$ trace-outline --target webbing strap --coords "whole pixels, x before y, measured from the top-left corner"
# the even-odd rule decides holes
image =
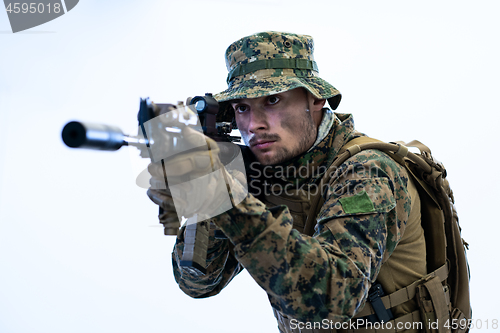
[[[379,150],[388,153],[390,153],[397,157],[404,156],[419,166],[424,172],[429,173],[432,171],[431,166],[424,160],[420,157],[404,148],[401,148],[401,144],[390,143],[386,143],[367,137],[358,137],[345,144],[346,148],[341,149],[330,167],[331,168],[337,168],[349,158],[353,155],[350,153],[357,153],[364,150],[371,149]],[[425,146],[421,145],[421,148],[425,150]],[[410,146],[409,144],[403,146]]]
[[[408,154],[408,148],[404,145],[399,145],[399,149],[397,150],[396,155],[402,158],[406,157]]]
[[[382,141],[369,137],[365,136],[361,136],[353,139],[349,141],[345,144],[342,146],[337,155],[339,156],[340,155],[350,148],[351,146],[358,145],[366,143],[375,143],[375,142],[379,143],[383,143]]]
[[[418,294],[417,300],[421,311],[422,320],[427,326],[431,323],[437,323],[438,328],[438,332],[450,332],[445,327],[447,318],[449,320],[449,300],[448,289],[447,287],[444,295],[442,282],[438,281],[438,277],[435,277],[417,287],[419,296]]]
[[[316,62],[311,60],[300,58],[285,58],[281,59],[264,59],[251,62],[245,64],[241,64],[237,66],[229,72],[227,79],[228,84],[233,78],[238,76],[243,75],[264,69],[291,69],[312,70],[317,72],[318,68]]]
[[[314,233],[314,228],[316,224],[316,217],[318,213],[318,209],[323,205],[324,201],[321,191],[317,191],[317,192],[313,197],[310,210],[304,225],[304,234],[312,236]]]
[[[312,236],[314,232],[314,228],[316,224],[316,217],[320,212],[320,210],[324,203],[324,199],[321,191],[318,191],[317,195],[314,195],[311,202],[311,207],[309,213],[305,222],[304,231],[303,233],[307,235]],[[349,152],[350,156],[352,156],[362,150],[361,149],[358,144],[366,143],[379,142],[383,142],[366,136],[362,136],[354,139],[343,145],[337,155],[339,155],[347,151]],[[324,184],[329,184],[329,179],[331,176],[331,171],[339,166],[334,163],[331,165],[317,184],[319,184],[320,188],[323,188]]]
[[[337,156],[323,176],[319,183],[322,186],[329,183],[329,179],[332,170],[336,170],[345,160],[365,149],[376,149],[388,152],[393,152],[400,160],[402,163],[402,158],[408,157],[427,171],[429,168],[428,164],[419,157],[408,151],[408,148],[402,143],[389,144],[373,138],[365,136],[361,136],[353,139],[343,145],[337,154]],[[305,225],[304,231],[312,232],[314,227],[314,220],[310,218],[311,214],[314,218],[318,213],[324,202],[322,195],[314,198],[311,209],[309,212],[308,220]],[[424,147],[429,149],[419,142],[415,140],[411,142],[412,146],[419,145],[419,149]],[[313,233],[305,233],[311,235]]]
[[[353,156],[361,151],[361,150],[360,146],[356,144],[357,145],[354,145],[346,149],[349,152],[350,156]]]
[[[396,306],[400,305],[414,298],[416,294],[417,288],[422,282],[428,280],[433,277],[438,277],[440,282],[444,281],[448,276],[448,266],[449,265],[445,264],[436,270],[428,274],[424,277],[414,282],[408,286],[404,288],[398,290],[386,296],[381,297],[382,302],[383,302],[386,309],[392,308]],[[354,318],[364,317],[375,313],[371,306],[365,306]]]
[[[302,209],[302,202],[300,201],[285,200],[280,196],[276,196],[268,195],[265,199],[276,206],[284,205],[288,206],[289,210],[294,211],[301,211]],[[271,188],[270,192],[273,193]]]
[[[425,145],[419,141],[418,140],[414,140],[410,142],[406,144],[404,144],[408,147],[415,147],[421,151],[419,152],[424,152],[428,154],[431,154],[431,152],[429,148]]]

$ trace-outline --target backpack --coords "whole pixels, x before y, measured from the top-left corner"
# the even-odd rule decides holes
[[[337,168],[349,158],[362,150],[373,149],[383,151],[398,163],[404,166],[416,184],[421,201],[421,221],[426,242],[428,274],[410,285],[386,296],[379,297],[377,302],[371,302],[369,297],[370,306],[365,306],[353,319],[380,313],[415,297],[419,306],[420,317],[426,332],[461,332],[468,332],[472,313],[469,294],[469,286],[470,274],[466,254],[467,244],[461,237],[461,229],[459,225],[458,217],[454,204],[453,194],[446,178],[446,171],[443,165],[432,157],[430,149],[416,140],[406,144],[400,143],[385,143],[369,137],[358,137],[348,142],[341,150],[330,168]],[[312,212],[317,211],[322,205],[321,197],[313,208]],[[421,153],[415,154],[409,151],[407,147],[416,147]],[[405,319],[396,317],[397,322]],[[379,304],[383,304],[382,311]]]

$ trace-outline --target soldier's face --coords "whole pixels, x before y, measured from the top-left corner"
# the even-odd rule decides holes
[[[265,165],[274,165],[288,160],[305,152],[313,145],[317,135],[317,130],[322,117],[321,109],[325,102],[317,103],[313,96],[300,87],[293,90],[264,97],[249,99],[234,100],[231,104],[235,112],[235,118],[245,144],[250,147],[259,162]]]

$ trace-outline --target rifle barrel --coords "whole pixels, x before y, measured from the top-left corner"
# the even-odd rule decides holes
[[[121,148],[122,146],[127,145],[130,140],[126,135],[124,135],[121,129],[115,126],[74,121],[71,121],[64,126],[62,133],[62,140],[68,147],[75,148],[95,149],[98,150],[115,151]]]

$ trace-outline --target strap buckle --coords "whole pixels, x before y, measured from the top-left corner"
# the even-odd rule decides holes
[[[374,284],[370,289],[368,299],[375,313],[371,315],[367,316],[367,320],[373,323],[378,322],[388,322],[394,318],[391,309],[386,309],[381,299],[381,297],[385,295],[383,290],[381,284]]]

